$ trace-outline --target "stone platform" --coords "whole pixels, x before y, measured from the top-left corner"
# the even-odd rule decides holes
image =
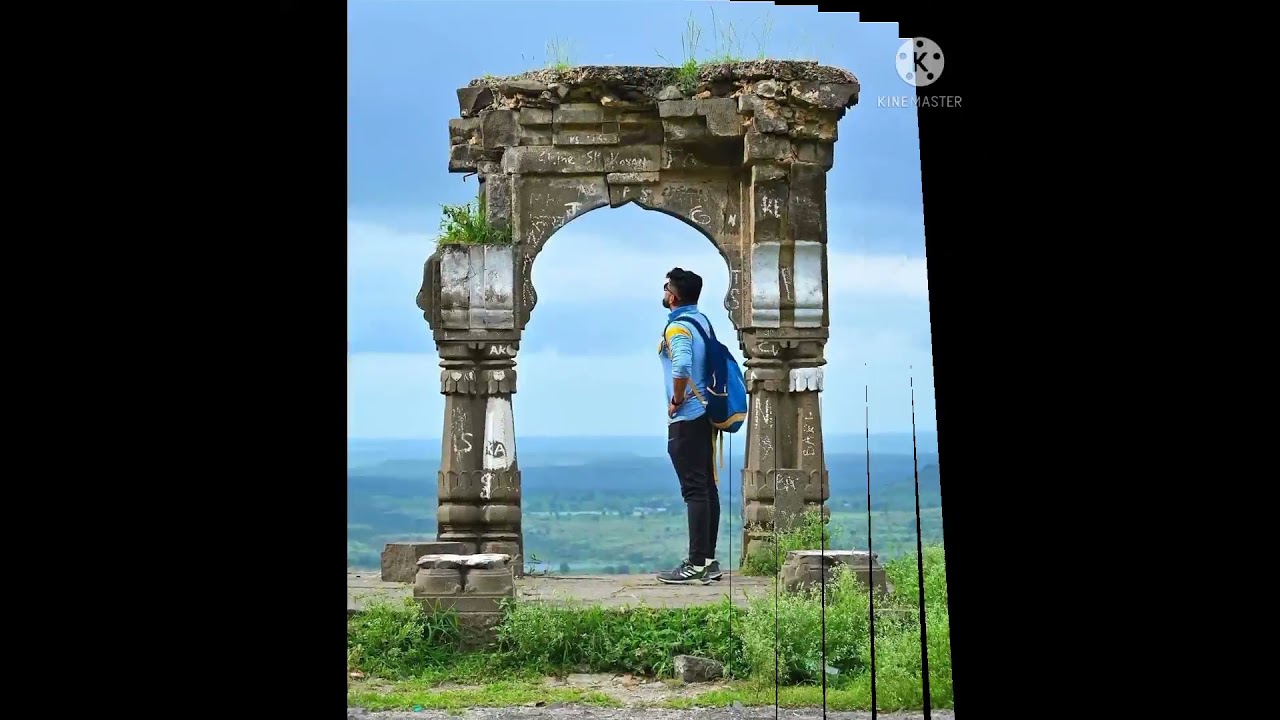
[[[772,588],[770,578],[737,576],[727,572],[722,580],[707,586],[678,586],[661,584],[651,575],[571,575],[527,576],[516,579],[516,596],[519,600],[560,604],[575,601],[607,607],[640,606],[673,608],[717,603],[729,596],[732,588],[733,603],[744,607],[748,598],[771,596]],[[412,597],[413,586],[408,583],[382,582],[379,570],[348,572],[347,577],[347,608],[349,613],[359,611],[368,598],[380,597],[396,600]]]

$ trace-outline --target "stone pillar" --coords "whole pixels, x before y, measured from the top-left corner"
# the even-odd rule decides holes
[[[823,350],[828,334],[825,172],[830,166],[830,143],[834,141],[835,113],[804,107],[802,102],[784,107],[777,102],[777,88],[763,82],[740,98],[740,111],[751,118],[743,143],[744,163],[751,173],[742,193],[750,210],[744,213],[743,244],[749,259],[744,265],[747,304],[740,321],[742,346],[746,357],[746,384],[751,397],[747,455],[743,473],[744,507],[743,560],[776,530],[789,530],[804,511],[819,508],[828,518],[829,479],[825,464],[819,393],[823,387]]]
[[[516,455],[512,398],[516,388],[515,360],[520,334],[516,326],[513,288],[517,286],[516,246],[443,246],[428,260],[418,303],[433,330],[441,360],[441,392],[445,397],[440,468],[437,479],[438,503],[438,541],[462,543],[465,553],[497,553],[511,556],[516,573],[523,571],[520,475]],[[495,209],[504,207],[502,182],[485,182],[491,220],[497,221]]]
[[[821,508],[825,518],[830,516],[824,504],[830,496],[829,475],[825,465],[821,412],[818,396],[823,380],[822,340],[780,337],[771,332],[763,340],[757,333],[743,333],[746,352],[746,385],[751,396],[746,455],[743,472],[744,520],[743,559],[770,536],[775,525],[782,530],[790,529],[801,514],[808,510]]]
[[[515,360],[516,344],[465,341],[440,343],[441,391],[445,396],[445,424],[442,435],[441,468],[438,474],[438,540],[463,543],[466,552],[510,554],[517,572],[522,568],[521,485],[516,453],[512,399],[516,384]]]

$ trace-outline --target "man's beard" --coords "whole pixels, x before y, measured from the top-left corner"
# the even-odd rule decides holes
[[[670,305],[668,301],[665,296],[664,296],[662,300],[662,307],[665,309],[670,310]]]

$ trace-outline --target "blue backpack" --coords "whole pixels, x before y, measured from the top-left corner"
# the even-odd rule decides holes
[[[715,337],[714,328],[705,314],[699,313],[711,331],[710,339],[699,323],[690,320],[686,323],[693,327],[703,339],[705,350],[705,364],[709,377],[707,381],[708,397],[703,399],[708,415],[713,427],[723,433],[736,433],[744,424],[748,407],[748,400],[743,374],[731,352]],[[688,316],[667,323],[676,322]]]

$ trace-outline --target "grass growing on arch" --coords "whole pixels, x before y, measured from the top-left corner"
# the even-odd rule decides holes
[[[764,60],[769,56],[766,49],[773,26],[772,18],[767,14],[753,22],[747,33],[756,45],[756,54],[750,58],[743,50],[743,36],[731,21],[717,22],[714,7],[710,8],[713,44],[707,57],[700,59],[701,42],[703,30],[691,11],[687,18],[681,41],[682,56],[680,64],[675,64],[655,51],[659,58],[669,64],[675,65],[673,83],[688,95],[693,94],[697,86],[699,72],[709,66],[741,62],[750,59]],[[757,21],[761,27],[755,28]]]
[[[513,238],[510,228],[496,228],[489,223],[483,192],[477,204],[469,203],[458,205],[442,205],[443,217],[440,224],[437,245],[513,245]]]

